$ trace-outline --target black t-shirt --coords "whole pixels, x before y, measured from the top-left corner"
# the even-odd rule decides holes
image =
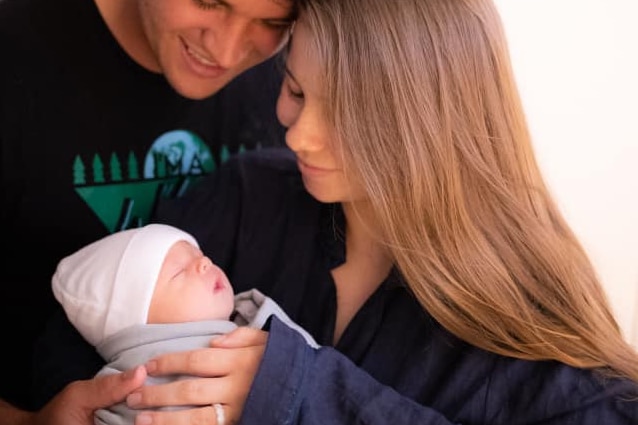
[[[189,100],[176,93],[161,75],[149,72],[131,60],[113,39],[92,0],[0,0],[0,188],[3,252],[3,278],[0,287],[0,320],[5,349],[0,350],[0,361],[8,371],[0,381],[0,398],[28,407],[25,396],[32,344],[55,303],[50,288],[50,279],[59,260],[84,245],[115,231],[146,224],[159,197],[183,193],[199,177],[213,170],[231,154],[240,150],[283,143],[283,129],[277,122],[274,108],[281,78],[279,58],[274,58],[242,75],[216,95],[200,101]]]

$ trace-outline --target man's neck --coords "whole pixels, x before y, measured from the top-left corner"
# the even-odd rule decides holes
[[[139,12],[137,1],[133,0],[94,0],[99,11],[109,30],[120,46],[134,61],[147,70],[154,72],[162,72],[146,37]]]

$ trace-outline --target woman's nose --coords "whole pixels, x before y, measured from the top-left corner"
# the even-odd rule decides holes
[[[285,139],[286,143],[290,149],[297,153],[304,151],[314,152],[322,150],[325,146],[325,134],[321,131],[321,127],[318,122],[306,118],[301,116],[296,122],[287,129]]]

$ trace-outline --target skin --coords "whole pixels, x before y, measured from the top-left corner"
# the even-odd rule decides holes
[[[316,86],[313,74],[309,75],[302,71],[309,65],[307,52],[299,52],[293,47],[299,43],[294,43],[286,65],[286,74],[277,103],[277,116],[282,125],[287,126],[286,143],[297,154],[297,162],[306,189],[314,197],[323,202],[336,202],[348,197],[351,192],[350,183],[346,180],[343,170],[343,165],[337,156],[333,154],[328,136],[328,130],[322,116],[323,105],[319,96],[311,90]]]
[[[168,252],[162,265],[150,304],[147,323],[160,323],[183,322],[207,320],[227,320],[232,312],[234,306],[233,291],[229,281],[224,272],[218,267],[196,247],[185,241],[179,241],[173,245]]]
[[[135,61],[148,70],[162,74],[176,91],[185,97],[193,99],[202,99],[215,93],[244,71],[266,60],[278,51],[286,40],[292,20],[292,0],[96,0],[97,5],[107,25],[122,47]]]
[[[359,212],[366,212],[366,200],[360,185],[347,179],[340,158],[340,153],[323,118],[322,103],[317,84],[315,59],[305,47],[307,34],[300,20],[296,25],[291,50],[287,60],[287,74],[277,103],[277,116],[287,128],[286,143],[296,153],[305,188],[318,200],[326,202],[341,202],[347,219],[346,240],[347,261],[332,271],[337,291],[337,317],[335,329],[335,342],[341,334],[354,315],[387,275],[391,267],[391,261],[377,241],[370,236],[353,210],[355,203]],[[135,425],[158,425],[200,423],[216,424],[215,413],[211,403],[223,404],[228,424],[239,420],[249,391],[262,358],[267,340],[267,332],[242,327],[226,335],[211,341],[211,348],[163,355],[152,360],[145,365],[149,374],[153,376],[186,373],[202,378],[146,387],[134,391],[127,399],[127,404],[133,408],[194,404],[204,406],[196,409],[162,412],[144,412],[137,415]]]
[[[96,409],[106,407],[122,401],[128,393],[142,385],[147,376],[145,368],[141,366],[123,373],[100,377],[89,380],[78,381],[71,383],[38,412],[27,412],[16,409],[0,400],[0,416],[3,424],[24,425],[84,425],[93,424],[93,414]]]

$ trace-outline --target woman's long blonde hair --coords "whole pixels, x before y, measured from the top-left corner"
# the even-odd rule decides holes
[[[555,360],[580,368],[596,368],[638,381],[638,355],[623,338],[606,299],[606,295],[587,256],[549,194],[534,156],[530,136],[510,63],[508,48],[498,13],[490,0],[312,0],[302,3],[300,23],[309,29],[326,97],[325,112],[342,147],[345,163],[351,164],[350,170],[365,186],[381,229],[380,235],[419,302],[447,329],[470,344],[502,355],[531,360]]]

